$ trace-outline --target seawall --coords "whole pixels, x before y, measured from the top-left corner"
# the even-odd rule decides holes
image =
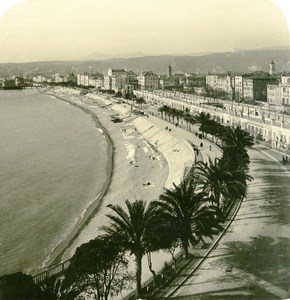
[[[149,120],[142,117],[139,117],[132,121],[134,125],[137,129],[148,142],[156,149],[164,155],[168,163],[169,167],[169,175],[166,182],[165,187],[168,188],[172,188],[174,183],[178,186],[184,177],[185,173],[185,169],[193,164],[195,157],[194,151],[191,146],[187,141],[179,139],[173,136],[165,130],[158,127],[150,122],[150,118]]]

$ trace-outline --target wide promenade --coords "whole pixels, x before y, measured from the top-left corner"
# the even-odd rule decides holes
[[[289,296],[290,241],[289,236],[290,229],[289,198],[290,188],[289,184],[290,166],[280,164],[284,154],[257,144],[249,153],[251,158],[250,173],[255,179],[249,186],[247,198],[243,202],[237,215],[229,229],[219,242],[217,246],[206,258],[197,270],[192,274],[192,267],[185,268],[171,284],[167,289],[159,293],[158,299],[285,299]],[[198,138],[195,134],[198,130],[196,126],[192,127],[190,132],[180,126],[176,127],[172,124],[156,116],[157,110],[146,105],[145,110],[155,115],[149,114],[149,121],[157,127],[167,129],[167,132],[174,136],[191,142],[200,148],[200,153],[198,159],[208,160],[208,157],[214,158],[220,156],[220,150],[207,140]],[[202,258],[206,251],[202,249],[191,249],[192,253]],[[179,286],[180,282],[184,283]]]
[[[281,164],[283,153],[257,144],[249,153],[251,158],[250,173],[254,178],[253,182],[249,184],[248,193],[237,215],[226,234],[194,274],[188,277],[192,270],[188,268],[183,271],[160,298],[166,299],[166,295],[170,295],[169,299],[285,299],[290,296],[290,281],[289,277],[290,259],[290,240],[289,236],[290,228],[290,216],[289,212],[290,202],[289,196],[290,192],[289,180],[290,172],[290,166]],[[198,143],[194,134],[173,126],[171,133],[190,140],[194,143]],[[213,149],[209,151],[209,143],[203,140],[204,147],[202,152],[204,156],[210,155],[215,158],[217,152]],[[150,116],[152,122],[164,127],[165,121]],[[189,277],[174,294],[170,294],[170,290],[175,290],[181,280]],[[194,250],[194,254],[204,256],[204,250]]]

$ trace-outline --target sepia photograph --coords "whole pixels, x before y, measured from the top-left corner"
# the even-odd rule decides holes
[[[290,0],[0,0],[0,300],[163,300],[261,300],[290,299]]]

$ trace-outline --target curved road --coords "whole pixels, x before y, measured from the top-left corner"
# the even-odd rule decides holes
[[[278,162],[282,160],[281,154],[262,146],[257,146],[249,152],[251,158],[250,173],[255,179],[249,184],[247,196],[229,230],[220,242],[217,248],[213,250],[197,271],[170,299],[224,300],[228,299],[241,300],[266,300],[290,298],[290,176],[290,165],[287,166],[288,170]],[[171,134],[190,141],[198,146],[201,141],[191,132],[170,125],[172,129]],[[219,157],[220,151],[210,143],[203,139],[203,147],[199,147],[202,153],[203,160],[207,160],[208,155],[212,158]],[[150,115],[150,121],[163,128],[170,123]],[[204,250],[200,251],[193,249],[197,254],[204,255]]]
[[[260,151],[254,149],[249,152],[251,158],[250,173],[255,179],[249,185],[248,194],[228,232],[217,247],[209,256],[194,275],[175,293],[171,299],[197,299],[201,300],[232,299],[268,299],[287,299],[290,281],[290,172],[276,160],[269,156],[266,151],[278,159],[282,159],[277,152],[259,146]]]

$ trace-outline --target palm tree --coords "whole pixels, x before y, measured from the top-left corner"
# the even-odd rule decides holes
[[[164,193],[158,198],[160,199],[153,202],[159,210],[162,217],[170,222],[175,227],[178,232],[178,236],[182,244],[186,258],[189,254],[188,250],[190,242],[193,246],[200,240],[202,236],[211,236],[211,231],[213,227],[218,229],[220,228],[216,217],[218,213],[217,208],[209,205],[209,202],[204,193],[196,193],[195,190],[196,187],[192,180],[186,179],[178,186],[174,184],[174,189],[165,189]],[[207,223],[209,219],[213,222],[209,225]]]
[[[194,117],[195,123],[200,124],[200,132],[201,130],[204,137],[204,135],[206,130],[205,129],[207,128],[208,124],[211,119],[211,117],[209,113],[201,112],[195,116]]]
[[[136,295],[138,299],[141,294],[142,261],[142,258],[146,253],[150,247],[150,226],[156,212],[156,207],[150,203],[146,208],[146,203],[142,200],[137,200],[131,203],[129,200],[125,200],[127,211],[126,211],[119,205],[114,206],[114,205],[109,206],[115,214],[108,214],[107,217],[112,221],[110,225],[102,228],[108,235],[113,236],[128,250],[135,256],[136,270]]]
[[[136,101],[140,106],[141,111],[142,109],[142,104],[145,103],[146,103],[146,102],[143,97],[139,97],[141,98],[137,98]]]
[[[163,119],[163,113],[165,113],[166,109],[165,110],[165,106],[160,106],[162,107],[158,108],[158,110],[161,114],[161,118]]]
[[[222,201],[223,205],[227,198],[231,197],[233,195],[233,191],[237,191],[238,187],[244,187],[243,183],[236,180],[231,172],[226,170],[220,163],[220,159],[215,158],[213,162],[211,158],[209,158],[207,163],[200,161],[196,164],[193,175],[197,181],[199,185],[201,185],[203,192],[207,194],[216,204],[219,209]]]
[[[253,138],[249,133],[243,130],[242,130],[240,126],[235,127],[237,128],[226,127],[226,128],[223,135],[223,142],[225,147],[231,147],[235,148],[240,151],[246,148],[246,147],[250,147],[254,145]]]
[[[253,146],[253,139],[247,131],[242,130],[240,126],[238,126],[235,128],[226,127],[223,133],[222,137],[223,147],[223,151],[222,164],[228,169],[232,171],[239,170],[243,170],[246,174],[248,171],[248,166],[250,162],[250,159],[248,154],[246,148]]]
[[[169,116],[169,122],[170,120],[170,112],[171,108],[166,105],[164,105],[157,110],[160,112],[161,112],[162,120],[163,118],[163,112],[165,116],[165,120],[167,120],[167,116]]]
[[[183,118],[186,122],[186,126],[188,131],[190,129],[190,125],[188,124],[192,124],[193,120],[193,116],[191,114],[187,113],[183,115]]]
[[[181,117],[182,119],[184,115],[184,111],[180,110],[177,110],[176,114],[177,120],[177,124],[179,124],[179,121]]]

